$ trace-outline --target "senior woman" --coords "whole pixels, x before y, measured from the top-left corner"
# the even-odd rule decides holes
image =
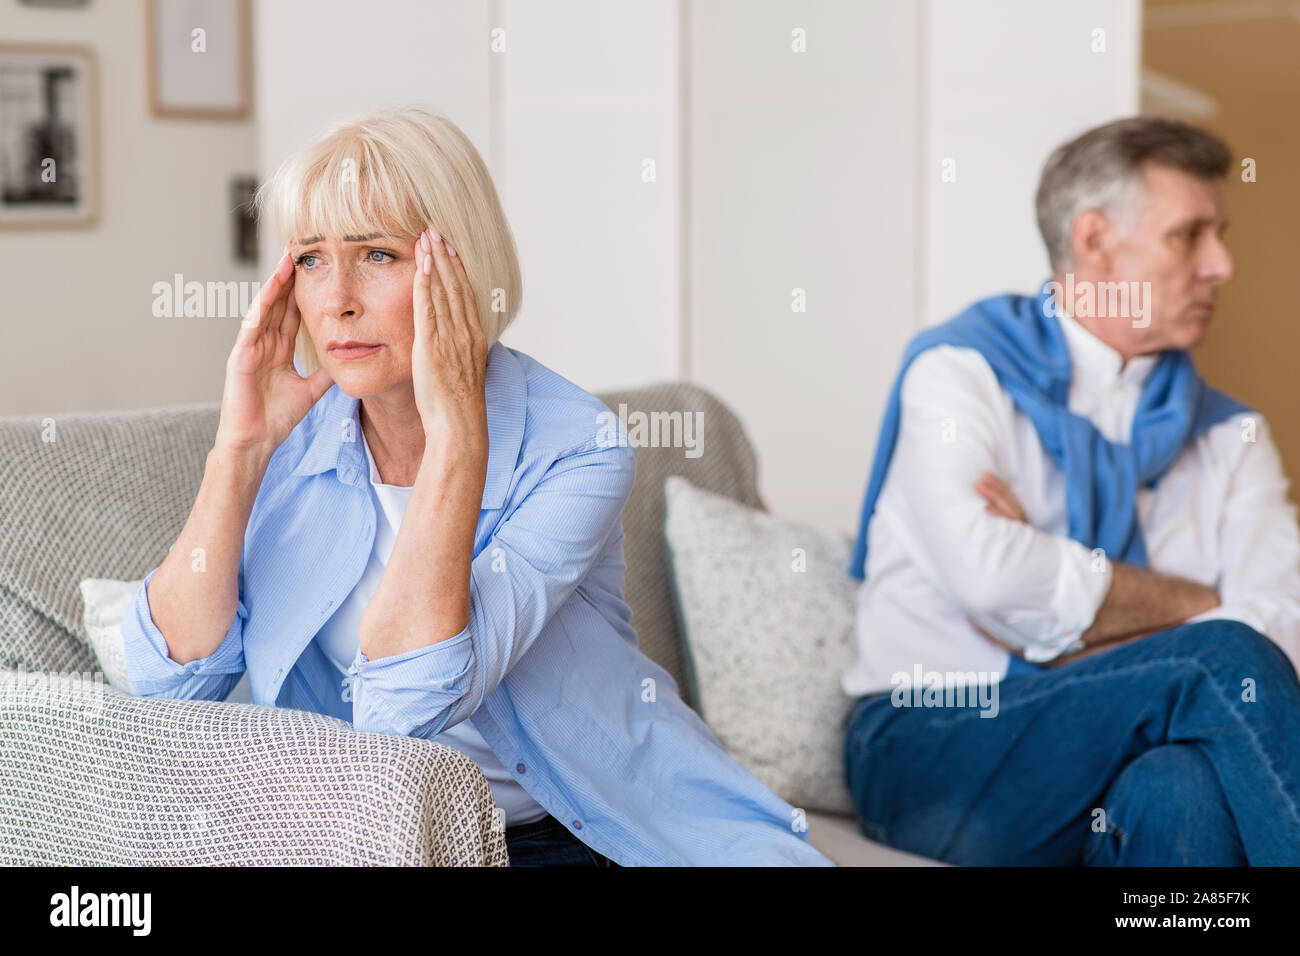
[[[800,815],[729,757],[701,719],[681,701],[671,676],[638,651],[625,596],[621,512],[635,478],[633,449],[607,439],[605,405],[530,357],[497,341],[519,309],[521,281],[512,235],[485,166],[467,137],[446,119],[413,108],[375,113],[339,125],[288,159],[258,192],[257,204],[289,246],[242,325],[228,360],[218,428],[192,512],[167,557],[146,578],[122,624],[132,692],[159,697],[224,699],[247,669],[255,703],[316,711],[353,722],[357,730],[427,737],[460,750],[480,765],[505,816],[507,847],[515,865],[830,864],[808,844]],[[642,699],[647,677],[656,682],[655,700]]]

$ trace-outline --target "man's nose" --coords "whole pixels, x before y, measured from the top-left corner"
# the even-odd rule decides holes
[[[1235,273],[1235,263],[1231,254],[1222,240],[1216,237],[1212,241],[1203,264],[1203,275],[1217,283],[1222,283],[1231,279]]]

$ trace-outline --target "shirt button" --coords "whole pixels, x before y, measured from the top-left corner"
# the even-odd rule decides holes
[[[582,822],[578,820],[574,820],[573,823],[574,828],[580,830],[582,827]]]
[[[526,767],[523,762],[518,763],[516,768],[517,772],[521,773],[521,774],[526,772]]]

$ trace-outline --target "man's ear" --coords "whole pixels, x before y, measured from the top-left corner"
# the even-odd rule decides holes
[[[1085,269],[1090,272],[1105,274],[1110,272],[1111,258],[1109,247],[1109,241],[1113,233],[1113,224],[1105,213],[1096,209],[1086,209],[1078,214],[1073,221],[1071,231],[1071,244],[1073,260],[1076,269]]]

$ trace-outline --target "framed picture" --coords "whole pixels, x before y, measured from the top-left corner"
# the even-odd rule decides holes
[[[187,119],[241,119],[249,114],[251,81],[250,10],[248,0],[149,0],[146,14],[150,110],[154,116]]]
[[[98,210],[97,112],[98,100],[94,52],[86,47],[0,43],[0,228],[92,225]]]
[[[232,232],[234,239],[233,254],[236,262],[248,265],[256,265],[258,261],[258,230],[253,201],[258,181],[252,176],[235,176],[231,183],[231,208],[234,219]]]

